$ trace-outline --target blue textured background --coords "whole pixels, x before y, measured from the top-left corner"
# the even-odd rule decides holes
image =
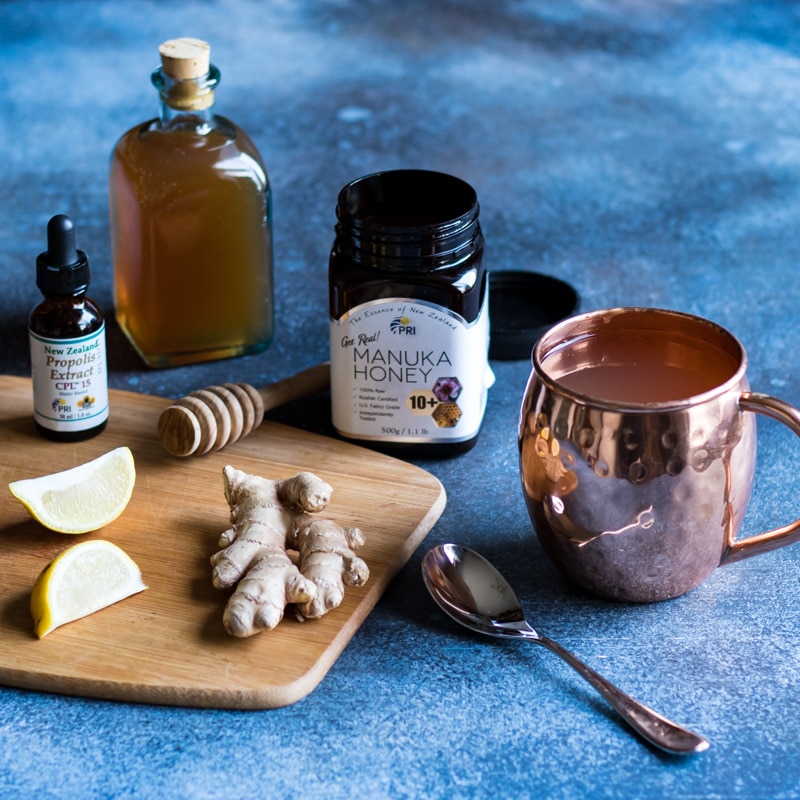
[[[535,0],[197,0],[193,2],[37,2],[0,2],[0,275],[0,370],[28,375],[26,317],[38,298],[32,268],[52,213],[70,213],[93,268],[92,295],[112,315],[106,180],[109,153],[122,132],[156,113],[156,96],[148,80],[161,41],[184,34],[208,39],[222,75],[217,108],[249,131],[267,162],[274,190],[278,335],[272,348],[261,356],[156,372],[145,370],[110,319],[111,385],[173,398],[211,383],[234,379],[263,384],[327,358],[326,274],[337,190],[351,179],[382,168],[421,167],[453,172],[478,190],[490,269],[532,269],[565,278],[580,291],[583,309],[636,304],[678,308],[706,316],[734,331],[749,351],[752,386],[800,406],[800,9],[791,2]],[[478,447],[458,460],[422,464],[443,480],[450,502],[439,522],[315,692],[291,708],[242,713],[127,705],[0,688],[0,797],[19,798],[675,798],[800,798],[800,545],[717,571],[703,586],[679,600],[652,606],[612,605],[571,590],[544,560],[532,533],[518,487],[515,424],[529,365],[522,361],[494,363],[497,378]],[[700,757],[677,761],[642,744],[569,668],[542,650],[462,633],[434,607],[418,578],[422,551],[446,539],[472,545],[497,562],[515,585],[535,624],[640,699],[711,738],[712,748]],[[759,474],[745,532],[788,522],[799,514],[800,443],[774,422],[760,423]],[[327,433],[330,418],[324,395],[272,416]]]

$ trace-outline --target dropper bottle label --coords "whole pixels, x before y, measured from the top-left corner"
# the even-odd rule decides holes
[[[72,441],[90,437],[104,430],[109,412],[105,327],[102,311],[85,294],[90,280],[88,259],[82,251],[76,249],[74,226],[69,217],[59,214],[50,220],[47,230],[48,250],[37,258],[37,285],[45,298],[31,313],[29,321],[29,335],[34,403],[34,418],[40,431],[51,439]]]

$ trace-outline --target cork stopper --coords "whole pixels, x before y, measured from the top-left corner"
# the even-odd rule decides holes
[[[185,37],[166,41],[160,45],[159,50],[164,73],[177,80],[194,79],[203,77],[209,72],[210,64],[210,47],[208,43],[198,39]]]
[[[199,39],[185,37],[166,41],[159,46],[162,65],[153,78],[166,104],[173,109],[183,112],[198,112],[210,108],[214,102],[214,88],[219,80],[219,72],[210,62],[210,45]]]

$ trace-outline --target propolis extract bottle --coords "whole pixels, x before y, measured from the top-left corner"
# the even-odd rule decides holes
[[[368,175],[345,186],[338,196],[336,234],[329,265],[330,338],[332,413],[334,426],[342,436],[410,457],[445,457],[465,452],[475,444],[486,406],[487,391],[493,379],[488,363],[489,325],[487,273],[482,262],[484,242],[478,218],[479,207],[475,190],[460,178],[425,170],[394,170]]]
[[[104,317],[100,309],[86,294],[90,281],[89,261],[85,253],[76,249],[74,224],[68,216],[61,214],[51,218],[47,227],[47,251],[39,255],[36,262],[36,282],[45,299],[31,311],[29,318],[29,330],[35,422],[40,432],[49,438],[60,441],[75,441],[93,437],[105,428],[109,413]]]

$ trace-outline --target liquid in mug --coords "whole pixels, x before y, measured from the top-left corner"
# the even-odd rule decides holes
[[[618,403],[659,403],[680,401],[711,390],[728,380],[735,371],[736,365],[730,356],[714,348],[702,349],[679,342],[656,341],[644,335],[635,340],[629,335],[606,334],[596,337],[595,347],[589,344],[587,353],[581,355],[581,365],[555,376],[560,385],[572,391],[604,401]],[[545,359],[545,368],[552,373],[547,364],[550,359]]]

